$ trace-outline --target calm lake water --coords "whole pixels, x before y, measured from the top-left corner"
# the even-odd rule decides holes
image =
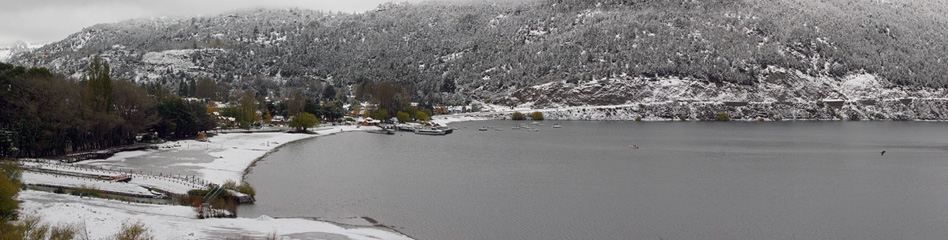
[[[239,216],[310,217],[342,221],[356,217],[369,217],[418,239],[873,239],[944,239],[948,234],[948,123],[920,122],[562,122],[563,128],[552,129],[548,120],[538,133],[509,128],[521,122],[505,121],[453,123],[459,130],[447,136],[424,136],[407,133],[392,136],[366,133],[349,133],[300,141],[286,146],[262,160],[246,178],[257,189],[257,204],[240,207]],[[480,126],[495,126],[503,130],[477,131]]]

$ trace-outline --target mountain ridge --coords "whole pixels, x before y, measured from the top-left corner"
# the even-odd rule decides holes
[[[464,104],[473,100],[515,106],[537,102],[526,97],[533,87],[556,82],[575,84],[606,79],[640,78],[645,79],[679,78],[689,81],[754,86],[767,81],[788,81],[799,74],[831,84],[852,76],[869,74],[882,80],[888,88],[937,89],[945,86],[948,68],[939,53],[948,53],[944,43],[946,17],[938,17],[944,7],[919,10],[923,3],[891,1],[813,3],[805,1],[639,1],[628,0],[590,1],[553,0],[522,3],[502,3],[455,5],[439,3],[415,4],[384,4],[375,10],[358,14],[337,14],[302,9],[245,11],[210,17],[140,20],[94,26],[13,60],[18,64],[47,67],[54,71],[80,78],[91,56],[100,55],[111,63],[114,76],[145,82],[157,82],[170,88],[199,77],[209,77],[238,89],[253,88],[260,93],[288,96],[288,89],[303,89],[307,94],[318,95],[322,87],[329,84],[355,93],[354,86],[362,82],[391,81],[411,85],[408,93],[413,101]],[[577,98],[549,99],[550,105],[596,105]],[[783,95],[814,94],[787,88]],[[638,99],[632,98],[602,104],[621,104]],[[821,93],[804,99],[811,101],[818,100]],[[629,96],[640,93],[608,93]],[[781,74],[774,68],[795,74]],[[908,17],[909,10],[919,13]]]

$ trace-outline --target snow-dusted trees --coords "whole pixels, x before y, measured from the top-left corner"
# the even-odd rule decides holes
[[[40,50],[33,57],[51,48],[50,56],[23,58],[23,63],[65,64],[58,69],[85,69],[87,52],[108,52],[113,74],[132,80],[147,69],[144,53],[180,48],[194,50],[189,60],[195,67],[162,73],[157,81],[172,89],[185,80],[211,77],[219,85],[244,90],[243,79],[251,79],[259,96],[271,92],[286,98],[289,88],[300,88],[308,99],[318,97],[328,84],[336,88],[354,84],[357,100],[371,100],[374,84],[384,80],[405,85],[412,83],[417,87],[408,92],[411,102],[438,101],[462,103],[471,99],[503,99],[508,90],[559,80],[575,82],[619,75],[652,77],[675,76],[719,82],[754,84],[766,67],[774,66],[810,74],[837,77],[857,72],[870,72],[904,85],[948,86],[948,60],[944,56],[948,55],[948,5],[915,1],[895,3],[872,1],[752,1],[539,0],[496,3],[457,3],[391,4],[361,14],[326,14],[302,10],[259,10],[201,19],[138,21],[92,27],[90,39],[75,37]],[[256,80],[281,82],[286,84],[256,84]],[[69,51],[82,40],[85,48]],[[218,99],[232,96],[218,92]]]

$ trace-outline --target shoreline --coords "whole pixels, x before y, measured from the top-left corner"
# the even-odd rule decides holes
[[[39,216],[46,224],[70,224],[84,226],[91,239],[102,239],[118,232],[118,227],[125,223],[143,222],[156,239],[201,239],[229,237],[234,238],[250,237],[254,238],[265,237],[272,233],[282,236],[305,236],[318,238],[326,236],[337,236],[341,239],[413,239],[407,235],[384,225],[363,225],[339,223],[311,218],[285,219],[276,219],[265,215],[255,218],[198,219],[192,207],[188,206],[138,203],[112,199],[84,198],[67,194],[59,194],[27,189],[15,196],[21,203],[20,212],[26,215]],[[104,168],[147,172],[155,168],[186,166],[189,174],[194,173],[214,183],[223,184],[225,180],[242,181],[247,172],[251,171],[255,163],[289,143],[311,138],[343,132],[362,131],[355,126],[333,126],[328,128],[317,128],[313,130],[318,134],[258,133],[239,133],[223,134],[210,138],[211,142],[196,142],[192,140],[181,140],[163,144],[156,150],[133,151],[120,153],[113,157],[64,165],[79,169]],[[152,163],[161,158],[164,162],[142,167],[141,163]],[[185,174],[172,171],[177,177]]]
[[[37,215],[50,220],[53,224],[70,220],[59,216],[61,211],[74,212],[79,208],[102,209],[92,213],[82,212],[94,218],[107,216],[110,211],[116,222],[121,224],[122,218],[142,220],[154,232],[169,230],[167,224],[177,222],[189,222],[184,231],[193,231],[190,236],[177,235],[173,232],[161,233],[170,238],[189,239],[200,239],[217,236],[222,233],[250,236],[262,236],[275,231],[282,235],[315,234],[339,234],[351,239],[361,239],[362,237],[352,238],[354,232],[373,231],[378,235],[384,235],[383,239],[412,239],[408,235],[383,224],[369,222],[365,224],[338,222],[321,220],[317,217],[293,218],[280,218],[281,221],[294,222],[293,226],[272,225],[270,229],[260,229],[253,226],[262,224],[271,225],[274,218],[264,215],[257,218],[244,218],[198,221],[188,206],[172,206],[120,203],[114,201],[110,204],[98,204],[109,200],[91,200],[24,190],[18,198],[26,202],[21,209],[24,213]],[[181,140],[163,144],[156,150],[121,152],[110,158],[80,162],[75,164],[141,171],[155,170],[175,171],[182,168],[211,182],[221,184],[228,179],[240,183],[244,182],[258,162],[289,144],[303,140],[345,133],[370,130],[371,127],[362,128],[354,126],[327,126],[312,129],[315,134],[263,133],[224,133],[211,138],[211,142],[199,142],[192,140]],[[512,109],[508,111],[499,111],[437,115],[430,121],[439,124],[492,120],[519,122],[508,119],[513,111],[527,112],[538,111],[543,113],[567,110],[561,109]],[[545,121],[635,121],[610,119],[566,119],[546,118]],[[316,221],[308,225],[329,224],[343,229],[329,231],[327,227],[301,227],[306,221]],[[677,119],[651,117],[640,120],[651,122],[682,122]],[[117,231],[106,226],[92,230],[96,234],[113,233]],[[166,214],[161,211],[142,210],[141,209],[173,209],[174,214]],[[816,120],[799,119],[786,121],[850,121],[836,119]],[[731,119],[735,122],[757,122],[757,119]],[[948,122],[944,120],[924,120],[916,119],[906,121],[933,122]],[[890,119],[864,119],[860,121],[899,121]],[[597,106],[596,109],[613,109],[620,106]],[[228,225],[234,226],[227,230],[219,226]],[[686,122],[698,122],[702,120],[690,119]]]
[[[320,133],[319,134],[320,130],[314,129],[313,133],[307,133],[309,136],[293,140],[279,144],[278,146],[268,151],[262,155],[254,159],[249,165],[245,166],[240,178],[240,182],[244,182],[248,174],[252,172],[252,168],[256,166],[256,164],[264,158],[290,144],[300,141],[315,138],[332,136],[336,134],[341,133],[360,131],[366,131],[361,129],[345,131],[344,127],[352,127],[350,126],[332,126],[325,130],[324,133]],[[299,134],[297,133],[284,133],[285,134]]]

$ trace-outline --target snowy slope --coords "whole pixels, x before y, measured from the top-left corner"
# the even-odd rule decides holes
[[[948,120],[948,89],[897,86],[870,74],[857,74],[838,79],[826,77],[812,77],[802,73],[778,69],[769,69],[770,75],[761,79],[755,85],[745,85],[730,83],[715,83],[685,78],[644,78],[623,76],[571,83],[564,81],[553,82],[525,88],[512,94],[507,103],[525,109],[546,109],[547,118],[560,119],[605,120],[632,120],[638,118],[652,119],[677,120],[682,117],[703,120],[713,120],[718,113],[727,113],[734,119],[757,120],[805,119],[810,120]]]
[[[16,55],[32,51],[41,48],[45,44],[35,44],[23,42],[19,42],[6,46],[0,46],[0,62],[7,62]]]

